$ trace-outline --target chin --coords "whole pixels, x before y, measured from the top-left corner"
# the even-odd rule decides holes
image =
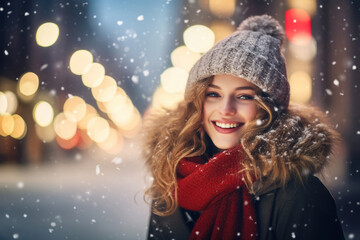
[[[222,150],[226,150],[234,147],[238,145],[239,144],[241,143],[216,143],[218,144],[214,144],[218,149]]]

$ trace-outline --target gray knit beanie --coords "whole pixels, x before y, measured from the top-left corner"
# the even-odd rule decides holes
[[[279,107],[287,108],[289,101],[289,84],[287,80],[285,61],[281,53],[281,48],[284,38],[284,32],[279,22],[267,15],[249,17],[243,21],[235,32],[216,44],[197,61],[190,71],[185,93],[186,97],[189,87],[200,80],[210,77],[214,75],[227,74],[237,76],[243,78],[257,86],[264,92],[268,94],[275,102]]]

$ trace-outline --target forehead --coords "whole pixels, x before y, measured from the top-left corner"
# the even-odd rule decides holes
[[[231,88],[246,87],[250,87],[256,90],[259,88],[254,85],[243,78],[238,77],[231,75],[215,75],[213,78],[210,86],[213,85],[217,86],[221,88]]]

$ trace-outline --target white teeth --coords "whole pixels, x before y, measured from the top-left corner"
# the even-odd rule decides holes
[[[223,128],[234,128],[240,126],[240,123],[234,123],[228,124],[230,123],[225,123],[215,122],[216,126]]]

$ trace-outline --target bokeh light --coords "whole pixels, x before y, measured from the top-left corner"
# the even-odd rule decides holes
[[[201,25],[193,25],[185,30],[183,36],[184,42],[186,46],[194,52],[203,53],[209,50],[214,44],[215,40],[215,36],[212,30],[209,28],[205,26]]]
[[[54,128],[55,127],[51,124],[45,127],[41,127],[40,125],[35,125],[35,128],[36,134],[40,140],[44,142],[44,143],[51,142],[55,139],[56,135]]]
[[[15,124],[13,117],[10,114],[6,113],[5,114],[0,116],[0,135],[4,136],[8,136],[9,135],[13,132]]]
[[[19,140],[23,138],[26,134],[27,130],[27,128],[26,124],[24,120],[20,115],[16,114],[15,114],[12,116],[14,121],[14,128],[11,134],[9,135],[12,137]]]
[[[294,56],[295,58],[303,61],[307,61],[312,60],[315,56],[317,52],[317,47],[316,40],[312,37],[310,41],[308,43],[300,45],[291,43],[290,41],[289,46],[290,53],[291,52]]]
[[[93,56],[90,51],[84,50],[79,50],[75,52],[74,52],[71,57],[70,60],[69,65],[71,72],[77,75],[82,75],[86,73],[90,68],[93,62]]]
[[[293,73],[292,73],[289,80],[290,88],[290,100],[299,103],[306,103],[311,99],[312,91],[312,83],[311,78],[309,74],[303,71],[297,71]]]
[[[23,75],[22,76],[19,81],[18,86],[20,93],[26,96],[30,96],[34,94],[38,89],[39,83],[39,79],[37,75],[35,73],[31,72],[28,72]]]
[[[18,105],[18,101],[16,95],[11,91],[5,91],[4,93],[6,97],[7,101],[7,105],[6,112],[10,114],[14,114],[16,112]],[[0,94],[0,99],[1,97],[1,92]],[[1,102],[0,105],[1,107]],[[1,109],[0,112],[1,114]]]
[[[123,108],[125,104],[129,101],[131,101],[128,97],[124,90],[122,88],[118,87],[115,95],[110,101],[106,102],[104,102],[105,110],[106,108],[105,112],[110,113],[110,114],[120,112]]]
[[[160,77],[161,77],[161,83],[163,88],[170,93],[176,93],[183,92],[185,89],[188,77],[188,72],[185,70],[181,68],[174,67],[170,67],[163,72]]]
[[[81,120],[77,122],[78,128],[82,129],[86,129],[88,124],[89,120],[96,116],[98,116],[98,114],[95,108],[92,106],[88,104],[86,104],[86,111],[85,115]]]
[[[3,113],[7,112],[7,109],[8,103],[6,95],[2,92],[0,90],[0,115],[5,114]]]
[[[182,68],[183,69],[189,72],[192,67],[195,63],[201,56],[201,54],[199,53],[194,52],[184,45],[177,47],[171,54],[171,61],[174,67]]]
[[[315,15],[317,6],[317,1],[315,0],[287,0],[287,4],[289,8],[294,8],[301,9],[305,11],[311,15],[311,16]]]
[[[92,63],[89,69],[86,73],[82,75],[82,81],[84,85],[90,88],[96,87],[100,85],[103,80],[105,76],[105,68],[99,63]]]
[[[184,99],[184,95],[180,93],[172,94],[164,90],[164,88],[160,86],[160,87],[157,88],[153,96],[152,107],[157,110],[160,110],[164,108],[167,109],[174,109],[178,106],[179,102],[180,102]]]
[[[79,121],[85,116],[86,112],[86,104],[84,100],[80,97],[76,96],[72,96],[66,100],[63,107],[63,111],[66,117],[70,120],[74,122],[78,122]]]
[[[215,15],[219,17],[223,17],[225,18],[230,17],[234,14],[236,5],[236,0],[209,0],[209,8],[211,12]]]
[[[106,140],[110,132],[110,128],[109,124],[106,119],[102,118],[103,117],[96,116],[89,120],[87,127],[87,132],[89,137],[94,141],[98,143]]]
[[[235,31],[235,27],[227,21],[215,21],[211,23],[210,28],[214,33],[215,35],[215,42],[217,42],[223,39],[231,34]]]
[[[311,18],[309,14],[305,11],[300,9],[290,9],[286,11],[285,16],[285,28],[286,36],[288,37],[289,41],[295,44],[301,45],[306,44],[311,40]]]
[[[44,101],[40,101],[34,106],[33,113],[33,117],[35,121],[39,126],[44,127],[45,127],[51,124],[53,120],[54,116],[54,111],[52,107],[48,102]]]
[[[67,140],[72,138],[75,135],[77,128],[76,122],[70,120],[66,117],[64,113],[60,113],[55,117],[54,124],[54,129],[57,135],[63,139]]]
[[[114,155],[120,153],[121,149],[122,151],[123,143],[123,139],[119,132],[113,128],[110,128],[110,131],[108,136],[106,140],[100,143],[97,143],[98,146],[106,152]]]
[[[64,149],[68,150],[73,148],[77,146],[80,140],[80,137],[78,133],[75,133],[73,137],[69,139],[64,139],[58,136],[56,136],[56,141],[59,146]]]
[[[105,76],[101,84],[98,86],[91,89],[93,96],[97,101],[104,102],[109,101],[115,96],[117,89],[117,84],[115,80],[111,77],[109,76]]]
[[[48,22],[39,26],[36,33],[36,41],[38,45],[44,47],[48,47],[54,44],[58,38],[59,34],[59,27],[54,23]]]

